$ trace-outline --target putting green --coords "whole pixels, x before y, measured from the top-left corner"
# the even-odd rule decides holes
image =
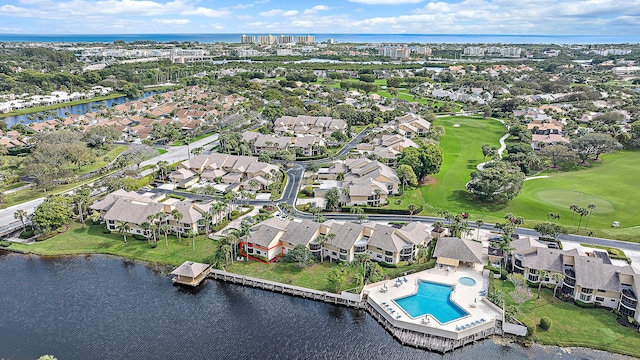
[[[569,190],[541,190],[530,194],[536,199],[547,204],[559,207],[560,208],[568,208],[570,205],[575,204],[585,208],[590,204],[595,204],[597,213],[602,215],[612,213],[615,211],[614,205],[610,202],[600,197],[585,193]],[[538,181],[545,181],[542,179]]]

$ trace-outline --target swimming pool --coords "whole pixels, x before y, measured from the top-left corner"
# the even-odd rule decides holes
[[[421,280],[419,280],[417,292],[415,294],[401,298],[395,299],[394,302],[406,312],[410,316],[415,319],[428,314],[432,316],[440,323],[446,323],[463,317],[470,314],[453,302],[450,298],[453,286],[447,285]]]
[[[473,286],[476,284],[476,280],[472,278],[468,277],[462,277],[458,280],[460,284],[468,286]]]

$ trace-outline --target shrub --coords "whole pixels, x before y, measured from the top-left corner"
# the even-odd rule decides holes
[[[104,226],[106,227],[104,227],[102,232],[105,234],[111,234],[111,231],[107,228],[109,227]]]
[[[508,272],[504,269],[500,271],[501,276],[501,280],[506,280],[508,275]]]
[[[397,265],[384,262],[379,262],[379,265],[385,268],[397,268]]]
[[[137,239],[138,240],[146,240],[148,239],[144,236],[140,234],[133,234],[133,238]]]
[[[25,230],[19,234],[19,237],[22,239],[26,239],[30,238],[34,236],[34,230]]]
[[[540,320],[540,327],[545,330],[549,330],[552,324],[552,322],[551,318],[547,317],[542,317]]]
[[[10,241],[6,240],[0,240],[0,247],[9,247],[12,243]]]
[[[523,325],[527,328],[527,336],[530,337],[535,336],[536,331],[536,327],[535,323],[531,320],[527,318],[522,321]]]
[[[433,258],[426,262],[426,267],[427,269],[431,269],[435,267],[436,263],[436,260],[437,259]]]
[[[579,300],[575,300],[575,304],[580,307],[583,308],[589,308],[587,309],[594,308],[595,306],[595,304],[591,303],[587,303]]]

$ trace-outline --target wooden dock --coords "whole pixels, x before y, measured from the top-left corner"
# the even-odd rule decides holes
[[[304,298],[319,301],[360,309],[364,308],[364,304],[355,294],[353,299],[343,295],[315,290],[256,278],[230,273],[212,268],[208,276],[213,279],[248,286],[265,290]]]
[[[366,297],[361,297],[355,294],[338,294],[320,291],[271,281],[235,274],[215,269],[211,269],[208,277],[217,280],[289,295],[360,309],[364,309],[403,345],[414,347],[440,353],[445,353],[464,346],[487,338],[493,335],[502,335],[502,321],[496,320],[494,326],[458,339],[452,339],[396,327],[366,301]]]
[[[403,345],[412,346],[418,348],[440,353],[445,353],[464,346],[487,338],[493,335],[501,335],[501,322],[496,321],[496,326],[470,335],[459,339],[452,339],[396,327],[392,324],[381,314],[369,304],[367,303],[365,308],[371,315],[377,321],[395,338]]]

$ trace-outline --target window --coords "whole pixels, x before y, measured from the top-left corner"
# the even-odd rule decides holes
[[[596,296],[595,299],[595,301],[602,302],[605,300],[603,299],[605,298]]]
[[[581,292],[585,294],[591,294],[593,293],[593,289],[587,288],[582,288]]]
[[[538,276],[537,274],[531,274],[531,272],[528,276],[528,280],[533,282],[537,282],[539,277]]]
[[[605,291],[607,290],[598,289],[598,292],[603,293],[607,292]]]
[[[591,300],[591,295],[588,295],[581,293],[579,298],[581,299],[579,300],[586,302],[590,302]]]

